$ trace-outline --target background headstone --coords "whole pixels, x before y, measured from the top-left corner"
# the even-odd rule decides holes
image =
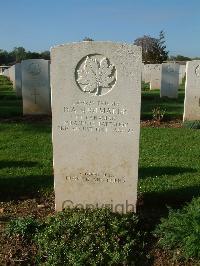
[[[185,92],[184,111],[183,120],[200,120],[200,60],[193,60],[195,61],[191,61],[187,62],[186,67],[186,75]]]
[[[3,72],[3,75],[9,78],[9,69],[5,69]]]
[[[137,195],[138,163],[139,151],[140,110],[141,92],[141,69],[142,57],[141,48],[134,45],[118,44],[110,42],[84,42],[62,45],[51,49],[51,75],[52,97],[52,116],[53,138],[55,191],[56,211],[68,207],[101,207],[110,206],[113,211],[125,212],[135,210]]]
[[[182,81],[185,76],[186,66],[184,65],[180,65],[179,68],[179,84],[182,84]]]
[[[144,71],[143,69],[144,73],[143,71],[144,75],[144,79],[145,83],[147,83],[151,81],[151,69],[153,64],[144,64]]]
[[[15,64],[15,83],[14,81],[15,85],[16,95],[18,97],[22,97],[22,80],[21,69],[21,65],[22,64],[19,63]]]
[[[150,77],[150,90],[155,89],[160,89],[161,85],[161,75],[162,65],[160,64],[152,64],[151,68]]]
[[[14,65],[10,67],[9,70],[9,77],[13,84],[13,89],[15,89],[15,65]]]
[[[22,87],[23,109],[23,115],[27,115],[51,114],[50,93],[50,65],[48,60],[40,59],[32,59],[26,60],[21,62],[22,80]]]
[[[165,97],[165,96],[169,98],[177,98],[178,96],[179,78],[179,64],[173,63],[163,63],[162,66],[162,73],[161,84],[160,97]]]

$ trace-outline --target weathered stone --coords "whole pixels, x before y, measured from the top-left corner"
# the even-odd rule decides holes
[[[23,115],[31,115],[49,114],[51,113],[50,94],[50,65],[48,60],[40,59],[32,59],[26,60],[21,62],[22,76],[22,85],[23,107]]]
[[[160,89],[161,85],[161,75],[162,65],[160,64],[153,64],[151,65],[150,76],[150,90],[155,89]]]
[[[141,48],[133,45],[117,44],[110,42],[83,42],[63,45],[51,49],[51,68],[53,137],[55,192],[56,210],[61,210],[68,207],[109,207],[114,211],[124,212],[135,211],[137,194],[140,115],[141,81]]]
[[[15,89],[15,65],[12,66],[8,69],[9,73],[9,77],[13,84],[13,88]]]
[[[179,78],[179,65],[174,63],[163,63],[162,66],[162,75],[161,84],[160,97],[177,98],[178,96]]]
[[[185,76],[186,66],[184,65],[180,65],[179,68],[179,84],[182,84],[183,79]]]
[[[186,77],[185,92],[184,111],[183,119],[184,121],[189,120],[200,120],[200,60],[193,60],[195,61],[191,61],[187,62],[186,67]]]
[[[15,64],[15,80],[14,85],[15,83],[16,96],[18,97],[22,97],[22,80],[21,69],[21,65],[22,64],[19,63]]]
[[[143,73],[145,83],[146,83],[150,82],[151,78],[151,72],[152,64],[144,64],[143,72],[144,74]]]

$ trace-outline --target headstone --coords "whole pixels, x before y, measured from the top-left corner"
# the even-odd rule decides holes
[[[21,65],[22,75],[22,86],[23,108],[23,115],[36,115],[49,114],[51,113],[50,94],[50,65],[48,60],[40,59],[30,59],[28,60],[22,61]]]
[[[155,89],[160,89],[161,85],[161,75],[162,65],[160,64],[152,64],[151,68],[150,77],[150,90]]]
[[[186,77],[185,92],[184,111],[183,119],[184,121],[189,120],[200,120],[200,60],[193,60],[195,61],[191,61],[187,62],[186,67]]]
[[[52,117],[53,137],[55,192],[56,211],[69,207],[94,208],[109,207],[115,212],[136,211],[138,168],[139,146],[140,114],[141,82],[141,48],[134,45],[120,44],[109,42],[83,42],[63,45],[51,49],[51,74],[52,96]]]
[[[5,69],[3,72],[3,75],[9,78],[9,69]]]
[[[179,68],[179,84],[182,84],[183,79],[185,76],[186,66],[184,65],[180,65]]]
[[[177,98],[178,96],[179,78],[179,64],[173,63],[163,63],[162,66],[162,75],[161,84],[160,97]]]
[[[144,83],[145,81],[145,76],[144,67],[144,63],[142,63],[141,70],[141,79]]]
[[[13,84],[13,88],[15,89],[15,65],[14,65],[10,67],[9,70],[9,77]]]
[[[19,63],[15,64],[15,79],[14,83],[16,92],[16,96],[18,97],[22,97],[22,80],[21,69],[21,65],[22,64]]]
[[[145,83],[146,83],[150,82],[151,78],[151,72],[152,64],[144,64],[144,79]]]

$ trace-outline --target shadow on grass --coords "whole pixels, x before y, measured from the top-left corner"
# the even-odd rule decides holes
[[[12,168],[23,167],[21,168],[31,167],[38,166],[39,164],[38,162],[28,161],[13,161],[5,160],[1,160],[0,163],[0,169],[6,168],[9,167],[7,168]]]
[[[176,167],[170,166],[172,167],[140,167],[139,170],[139,178],[141,179],[145,179],[149,177],[153,178],[154,177],[165,175],[174,175],[186,173],[193,173],[197,172],[197,170],[192,168],[184,167]]]
[[[36,176],[34,175],[30,175],[25,177],[20,176],[12,177],[0,177],[0,201],[6,201],[26,198],[31,198],[43,192],[52,190],[53,188],[53,176],[48,175],[44,175]]]
[[[176,207],[177,206],[178,207],[185,203],[186,202],[191,201],[193,197],[199,197],[200,195],[200,183],[199,185],[193,186],[184,187],[180,189],[174,189],[168,190],[161,192],[151,192],[143,194],[143,199],[145,203],[146,206],[151,205],[157,206],[161,206],[159,207],[168,205]]]
[[[179,189],[175,189],[167,190],[163,192],[155,192],[145,193],[139,196],[138,203],[137,211],[140,215],[144,222],[148,224],[149,230],[153,230],[156,226],[156,225],[160,223],[160,219],[163,217],[167,217],[169,212],[168,207],[175,208],[175,209],[180,208],[182,208],[187,202],[191,202],[191,200],[195,197],[200,197],[200,184],[195,186],[190,186]]]

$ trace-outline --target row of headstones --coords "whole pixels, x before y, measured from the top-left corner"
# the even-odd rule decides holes
[[[53,151],[55,193],[56,211],[68,207],[103,207],[108,206],[114,211],[135,211],[136,206],[137,192],[140,122],[141,89],[142,52],[140,47],[129,45],[109,42],[84,42],[58,46],[51,50],[51,77],[52,111]],[[42,60],[28,61],[22,62],[22,95],[25,99],[26,104],[32,106],[37,95],[44,100],[50,96],[44,93],[49,76],[49,62]],[[200,92],[199,88],[200,80],[200,60],[187,63],[186,71],[186,103],[195,106],[191,95],[195,96],[199,102]],[[199,104],[196,113],[200,114]]]
[[[142,64],[142,79],[146,82],[150,82],[150,88],[152,89],[160,88],[160,97],[178,98],[178,89],[179,85],[186,73],[186,83],[184,111],[184,120],[195,120],[200,119],[199,109],[200,105],[199,91],[200,77],[200,72],[199,61],[195,60],[187,63],[187,67],[175,63],[153,64]],[[8,69],[4,70],[3,74],[9,77],[13,83],[13,86],[16,91],[16,95],[23,98],[23,115],[40,114],[51,114],[51,100],[50,77],[50,63],[48,60],[38,59],[32,59],[23,61],[14,65]]]
[[[199,90],[200,84],[200,60],[194,60],[186,63],[186,66],[173,63],[154,64],[150,64],[142,65],[142,80],[145,82],[150,82],[150,89],[160,89],[160,96],[162,97],[166,96],[170,98],[178,98],[178,90],[179,84],[181,84],[184,77],[186,76],[185,91],[184,112],[183,116],[183,120],[200,120],[200,88]]]
[[[31,59],[29,60],[25,60],[20,63],[18,63],[9,68],[4,70],[3,75],[7,76],[12,81],[14,90],[16,91],[16,96],[23,99],[23,115],[30,115],[34,114],[36,115],[51,114],[51,101],[50,78],[50,61],[42,59]]]
[[[179,84],[181,84],[184,77],[185,77],[185,73],[186,67],[185,65],[181,65],[174,63],[165,63],[161,64],[142,64],[142,80],[146,83],[150,83],[150,90],[155,89],[160,89],[160,96],[163,97],[165,96],[171,98],[177,98],[178,96],[178,92]]]

